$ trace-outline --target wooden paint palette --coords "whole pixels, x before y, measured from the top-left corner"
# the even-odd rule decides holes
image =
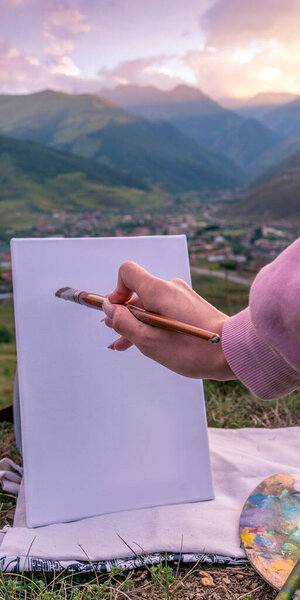
[[[239,529],[242,545],[251,564],[260,574],[265,581],[278,590],[282,587],[300,556],[300,491],[295,490],[293,476],[286,474],[279,474],[267,478],[254,490],[245,503],[240,518]]]

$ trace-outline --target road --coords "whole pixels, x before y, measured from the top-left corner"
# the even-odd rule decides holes
[[[0,293],[0,302],[1,300],[5,301],[4,300],[6,301],[9,300],[13,298],[13,294],[11,293]]]
[[[218,278],[225,279],[226,275],[226,273],[223,271],[216,270],[191,266],[191,271],[195,273],[212,276]],[[252,282],[244,277],[241,276],[228,271],[227,276],[228,281],[231,281],[245,286],[250,287]]]

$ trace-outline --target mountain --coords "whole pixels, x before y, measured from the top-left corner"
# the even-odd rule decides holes
[[[244,104],[244,106],[264,106],[268,107],[273,105],[276,106],[290,102],[298,98],[299,95],[289,92],[273,92],[262,92],[255,95],[250,98],[248,98]]]
[[[37,183],[45,183],[47,179],[61,176],[66,174],[77,173],[79,172],[92,183],[99,183],[103,185],[107,185],[133,187],[145,190],[149,190],[148,186],[141,180],[128,173],[120,171],[105,165],[100,165],[95,161],[75,156],[59,151],[25,140],[20,140],[0,135],[0,147],[1,169],[7,157],[14,162],[13,163],[17,169],[31,174]],[[2,181],[2,186],[5,182],[6,181]]]
[[[299,134],[286,139],[277,144],[269,149],[261,155],[254,161],[248,166],[247,173],[252,179],[257,177],[277,164],[281,162],[285,159],[299,151],[300,151],[300,132]]]
[[[236,98],[230,99],[224,99],[224,105],[226,108],[230,108],[240,115],[246,118],[253,118],[264,123],[263,118],[267,114],[274,109],[282,105],[285,105],[293,101],[299,97],[298,95],[286,92],[263,92],[265,93],[260,93],[250,98],[237,100]],[[220,102],[222,106],[222,101],[220,101]]]
[[[151,122],[142,120],[137,123],[128,123],[121,126],[111,123],[104,129],[81,136],[71,144],[62,144],[58,146],[69,152],[86,156],[91,156],[100,162],[104,160],[111,164],[130,172],[134,172],[141,177],[151,185],[158,185],[171,192],[215,190],[226,187],[232,187],[243,180],[239,170],[225,157],[218,156],[200,148],[195,141],[182,134],[166,122]]]
[[[300,218],[300,152],[297,152],[286,160],[277,165],[265,173],[252,183],[243,197],[220,212],[219,216],[228,219],[235,219],[237,214],[239,219],[244,218],[260,222],[264,220],[278,221],[279,220],[290,220],[294,221]]]
[[[263,116],[263,121],[266,126],[270,128],[283,138],[287,138],[300,133],[300,96],[296,100],[280,106],[271,110]]]
[[[54,146],[62,141],[69,143],[80,135],[105,127],[111,121],[122,123],[130,121],[131,117],[109,100],[93,95],[73,95],[47,90],[41,92],[25,95],[0,95],[0,125],[1,133],[25,139],[30,139],[39,143]]]
[[[192,138],[200,145],[211,151],[223,154],[235,162],[239,167],[244,168],[261,154],[280,141],[281,137],[254,119],[245,119],[241,116],[224,108],[200,90],[186,85],[180,85],[169,91],[162,91],[153,86],[143,87],[128,85],[121,85],[112,90],[104,89],[100,91],[104,96],[120,105],[134,114],[149,119],[163,119],[179,129],[185,134]]]
[[[170,192],[201,191],[214,190],[236,186],[243,180],[240,170],[225,157],[217,155],[200,148],[194,140],[189,138],[169,123],[154,123],[128,113],[109,100],[95,95],[72,95],[50,91],[45,91],[25,96],[0,96],[0,131],[4,134],[41,143],[61,150],[94,159],[109,166],[126,171],[136,177],[144,179],[151,186],[155,185]]]
[[[189,109],[191,114],[203,114],[219,112],[221,108],[219,104],[206,95],[199,89],[185,85],[179,85],[172,89],[167,91],[160,90],[154,86],[147,86],[143,87],[129,84],[127,85],[120,85],[111,90],[105,88],[100,91],[101,95],[124,107],[132,109],[134,113],[153,119],[167,119],[171,116],[185,115]]]
[[[0,216],[1,226],[9,226],[13,223],[24,225],[28,222],[34,222],[40,213],[51,212],[58,210],[83,210],[107,208],[112,206],[133,205],[138,201],[150,204],[152,195],[150,191],[143,182],[129,174],[121,172],[91,160],[77,157],[68,154],[44,147],[38,144],[4,136],[0,136]]]

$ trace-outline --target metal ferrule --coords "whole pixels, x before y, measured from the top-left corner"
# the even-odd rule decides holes
[[[81,290],[73,290],[73,301],[77,303],[79,303],[79,295],[81,294]]]

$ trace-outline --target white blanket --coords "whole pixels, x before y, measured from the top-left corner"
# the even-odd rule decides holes
[[[180,552],[182,545],[185,560],[194,560],[202,554],[214,556],[214,560],[220,561],[227,556],[237,560],[246,557],[240,546],[238,530],[239,518],[244,502],[255,487],[265,478],[277,473],[289,473],[294,476],[296,489],[300,489],[300,427],[270,430],[249,428],[236,430],[220,429],[209,429],[209,435],[215,487],[215,499],[210,501],[159,507],[104,515],[70,523],[49,525],[32,529],[26,527],[24,493],[20,493],[13,527],[6,527],[0,534],[0,570],[60,569],[75,566],[76,561],[83,566],[81,570],[92,568],[88,561],[93,562],[93,566],[100,570],[109,569],[109,561],[129,567],[139,565],[141,561],[123,560],[136,554],[141,555],[168,552],[171,556]],[[0,479],[7,481],[10,477],[1,476],[1,464],[0,460]],[[133,553],[119,536],[135,551]],[[123,559],[120,563],[114,559]]]

